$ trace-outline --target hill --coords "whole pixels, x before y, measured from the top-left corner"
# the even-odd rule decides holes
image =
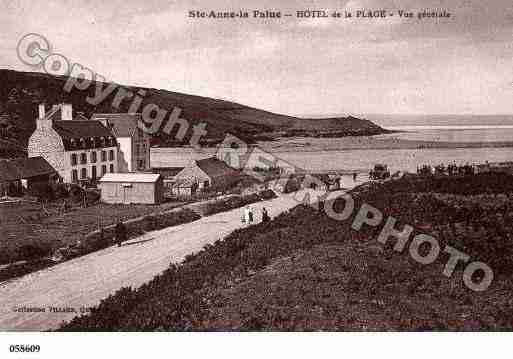
[[[169,269],[138,289],[125,288],[107,298],[87,316],[75,319],[60,329],[67,331],[123,331],[244,330],[344,331],[356,330],[511,330],[513,326],[513,305],[510,298],[513,282],[511,278],[513,259],[512,228],[513,208],[511,177],[498,173],[454,178],[427,178],[409,177],[387,183],[362,186],[353,191],[356,210],[365,202],[383,211],[384,219],[392,215],[400,222],[396,228],[408,223],[415,227],[413,235],[423,233],[435,236],[441,245],[448,245],[469,255],[472,261],[483,261],[492,267],[495,277],[490,287],[484,292],[472,292],[462,283],[464,265],[457,265],[450,279],[443,274],[449,255],[443,254],[431,264],[423,265],[412,259],[407,248],[401,253],[394,251],[395,240],[390,239],[384,246],[376,240],[385,221],[378,227],[365,226],[357,232],[351,226],[357,211],[347,221],[338,221],[330,218],[323,212],[302,204],[266,223],[261,223],[235,232],[187,258],[181,265],[172,264]],[[335,212],[342,213],[344,201],[334,203]],[[426,256],[426,249],[421,246],[418,252]]]
[[[154,104],[170,112],[175,106],[182,109],[181,117],[189,121],[191,125],[204,121],[207,125],[207,132],[203,145],[215,144],[223,140],[226,134],[230,133],[250,143],[264,139],[272,139],[279,136],[330,136],[373,135],[387,132],[369,121],[353,117],[322,119],[305,119],[277,114],[227,101],[178,93],[160,89],[147,88],[118,85],[134,94],[140,91],[146,91],[140,110],[147,104]],[[37,115],[37,104],[44,103],[48,105],[66,102],[72,104],[74,111],[83,113],[88,118],[94,113],[108,113],[127,112],[132,102],[131,100],[122,101],[118,108],[112,107],[117,90],[113,92],[97,105],[93,106],[86,101],[86,96],[94,96],[96,83],[92,83],[86,90],[74,89],[70,92],[64,91],[64,85],[69,78],[51,76],[46,74],[5,70],[0,71],[0,139],[5,141],[0,143],[6,157],[19,152],[19,148],[25,148],[27,140],[35,127],[35,119]],[[153,145],[179,145],[174,138],[175,132],[169,136],[161,132],[154,138]],[[188,141],[189,137],[192,133],[192,125],[184,141]],[[108,84],[102,84],[105,89]]]

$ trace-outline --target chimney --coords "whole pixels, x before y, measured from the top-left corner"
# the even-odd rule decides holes
[[[73,119],[72,114],[72,104],[66,104],[64,103],[60,105],[61,109],[61,120],[65,121],[69,121]]]
[[[45,105],[46,104],[43,103],[39,104],[38,109],[39,119],[44,119],[45,117]]]
[[[36,120],[36,127],[38,130],[42,130],[52,128],[53,124],[52,120],[50,119],[46,119],[45,116],[45,105],[43,104],[39,104],[38,107],[38,117]]]

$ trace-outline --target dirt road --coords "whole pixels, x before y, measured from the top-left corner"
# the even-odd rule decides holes
[[[62,321],[67,321],[80,314],[81,309],[97,305],[100,300],[115,292],[122,287],[138,287],[166,269],[171,262],[181,262],[186,255],[200,250],[205,244],[214,242],[243,225],[240,220],[242,209],[237,209],[202,218],[194,222],[151,232],[127,242],[121,247],[112,247],[33,273],[0,286],[0,331],[37,331],[58,328]],[[261,216],[261,209],[264,205],[273,217],[297,205],[297,198],[303,198],[305,193],[315,196],[321,193],[310,190],[301,190],[295,196],[283,195],[275,199],[251,205],[258,221]]]

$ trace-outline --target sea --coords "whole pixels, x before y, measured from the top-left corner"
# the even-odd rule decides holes
[[[377,149],[322,151],[307,152],[303,151],[288,151],[277,154],[281,159],[306,170],[314,171],[335,170],[354,171],[366,173],[377,163],[383,163],[388,165],[392,172],[401,171],[415,172],[418,166],[425,164],[433,165],[453,163],[462,164],[476,164],[488,162],[498,162],[513,161],[513,147],[506,147],[492,148],[486,146],[481,148],[425,149]],[[474,116],[437,116],[373,115],[362,116],[372,121],[384,128],[401,132],[377,136],[380,138],[393,138],[409,140],[418,140],[448,142],[513,142],[513,115]]]

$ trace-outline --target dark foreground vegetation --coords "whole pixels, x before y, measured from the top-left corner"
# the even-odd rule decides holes
[[[499,174],[485,174],[472,176],[445,178],[411,176],[381,184],[369,184],[354,190],[355,212],[347,221],[337,221],[328,217],[323,210],[301,205],[267,223],[258,224],[235,232],[187,258],[181,265],[171,264],[169,269],[138,289],[124,288],[106,299],[88,315],[75,319],[60,329],[65,331],[168,330],[184,331],[193,330],[496,330],[513,330],[513,304],[511,300],[513,260],[513,177]],[[494,269],[495,279],[485,292],[472,292],[462,283],[462,267],[458,266],[450,279],[442,274],[448,258],[442,255],[431,265],[421,265],[411,259],[406,249],[402,254],[393,250],[394,239],[383,245],[375,240],[382,227],[365,226],[359,231],[352,230],[351,225],[357,211],[364,201],[383,211],[385,217],[391,214],[399,220],[398,228],[407,223],[415,227],[415,233],[426,233],[437,237],[441,244],[448,244],[470,255],[472,260],[487,262]],[[335,201],[334,208],[341,211],[344,201]]]

